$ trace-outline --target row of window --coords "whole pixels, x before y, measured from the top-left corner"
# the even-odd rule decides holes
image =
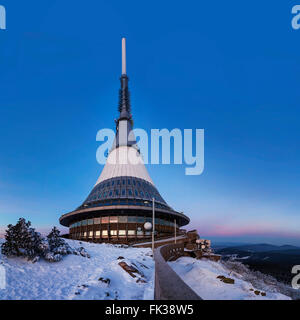
[[[152,201],[148,200],[150,201],[144,202],[143,200],[131,199],[125,199],[127,198],[122,199],[118,198],[119,199],[110,199],[88,202],[90,201],[85,202],[81,207],[82,208],[86,207],[101,206],[120,205],[134,205],[141,206],[152,207]],[[170,210],[170,209],[167,205],[159,203],[156,200],[155,205],[156,206],[154,207],[163,209]]]
[[[148,222],[152,223],[152,218],[150,217],[134,216],[105,216],[105,217],[89,219],[77,222],[70,225],[69,227],[72,228],[83,226],[91,225],[95,225],[113,223],[143,223]],[[174,222],[169,221],[164,219],[156,218],[155,219],[155,224],[158,225],[170,226],[174,226]]]
[[[151,231],[147,231],[145,232],[138,230],[127,230],[127,233],[126,230],[109,230],[111,231],[105,230],[101,230],[103,231],[93,231],[77,233],[73,234],[74,239],[75,238],[107,238],[108,236],[115,237],[134,237],[139,236],[137,237],[144,236],[151,236]]]

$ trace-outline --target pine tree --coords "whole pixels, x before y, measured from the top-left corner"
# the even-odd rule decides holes
[[[30,221],[26,222],[25,218],[20,218],[16,225],[8,225],[5,236],[6,242],[2,244],[1,249],[2,253],[7,256],[24,256],[30,259],[34,259],[42,253],[42,238],[40,234],[35,231],[35,229],[30,227],[31,223]]]

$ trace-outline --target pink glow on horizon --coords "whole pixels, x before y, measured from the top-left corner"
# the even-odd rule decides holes
[[[192,226],[197,229],[200,234],[205,234],[205,236],[222,236],[227,237],[250,236],[270,236],[287,237],[300,238],[300,231],[298,232],[293,231],[289,231],[282,229],[277,226],[272,226],[265,224],[260,223],[259,225],[255,226],[251,225],[243,226],[225,225],[205,223],[194,225]]]

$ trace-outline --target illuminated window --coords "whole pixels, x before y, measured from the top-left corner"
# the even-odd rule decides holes
[[[84,237],[87,237],[87,232],[84,232]]]
[[[126,236],[126,230],[119,230],[119,236]]]
[[[135,236],[135,230],[128,230],[128,236]]]
[[[93,231],[90,231],[89,234],[89,238],[93,238]]]
[[[117,230],[110,230],[110,235],[113,236],[117,236]]]
[[[102,237],[107,237],[108,235],[108,231],[106,230],[102,230]]]
[[[100,238],[100,231],[96,231],[95,233],[95,237],[98,238]]]

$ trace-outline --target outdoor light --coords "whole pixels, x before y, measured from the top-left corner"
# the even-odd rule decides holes
[[[150,222],[146,222],[144,225],[144,229],[147,230],[151,230],[152,228],[152,224]]]

